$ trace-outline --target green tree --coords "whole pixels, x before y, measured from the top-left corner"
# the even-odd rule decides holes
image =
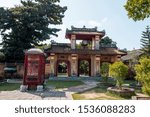
[[[112,43],[112,39],[111,39],[107,36],[103,38],[102,38],[100,42],[100,44],[105,44],[103,45],[111,44]]]
[[[103,78],[105,82],[107,82],[109,74],[109,66],[110,64],[106,62],[105,62],[103,63],[102,64],[100,70],[100,72],[102,76],[102,78]]]
[[[89,72],[89,62],[85,60],[81,60],[83,61],[80,61],[79,68],[80,73],[84,75],[90,75],[88,74]]]
[[[150,59],[146,58],[142,58],[139,60],[140,64],[135,65],[136,79],[142,83],[142,91],[147,94],[150,95]]]
[[[128,72],[128,68],[125,64],[120,61],[121,62],[116,62],[111,65],[110,64],[109,71],[109,75],[116,79],[117,82],[116,85],[117,86],[121,89],[121,87],[124,82],[124,80]]]
[[[146,28],[146,31],[143,31],[142,36],[141,42],[142,48],[143,51],[146,56],[150,56],[150,28],[148,25]]]
[[[116,45],[117,43],[113,41],[112,42],[112,38],[111,40],[108,36],[105,37],[100,40],[100,43],[99,43],[101,47],[105,46],[103,47],[107,46],[110,47],[111,46],[116,47]]]
[[[3,51],[6,57],[6,60],[13,59],[23,59],[24,54],[24,50],[37,46],[40,42],[44,41],[50,38],[51,35],[57,36],[56,32],[60,31],[60,29],[52,28],[56,25],[62,24],[62,19],[67,8],[65,7],[61,7],[58,3],[61,1],[59,0],[21,0],[21,5],[17,6],[13,8],[6,8],[8,9],[1,7],[0,10],[0,29],[2,37],[2,39]]]
[[[128,17],[133,19],[135,21],[140,20],[144,20],[144,19],[149,17],[150,15],[150,0],[127,0],[126,4],[124,5],[126,6],[124,6],[128,13]]]

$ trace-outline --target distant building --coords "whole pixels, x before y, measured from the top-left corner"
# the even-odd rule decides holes
[[[143,54],[143,52],[139,49],[134,49],[136,50],[129,51],[128,50],[127,55],[121,57],[121,59],[124,63],[128,65],[133,64],[137,64],[139,59]]]
[[[134,49],[136,50],[129,51],[126,53],[128,54],[122,57],[121,58],[121,59],[123,62],[124,63],[127,65],[128,65],[129,68],[128,73],[126,77],[128,79],[134,79],[134,78],[136,75],[134,69],[135,65],[139,63],[139,61],[140,57],[144,54],[143,53],[140,49]]]

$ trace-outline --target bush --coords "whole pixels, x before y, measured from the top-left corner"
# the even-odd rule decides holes
[[[121,62],[115,62],[114,64],[110,65],[109,70],[109,75],[116,79],[117,82],[116,85],[118,87],[121,89],[121,87],[124,82],[124,80],[127,74],[128,70],[128,68],[125,64],[120,61]]]
[[[146,58],[142,58],[139,60],[140,64],[135,65],[135,69],[134,67],[136,74],[136,78],[142,85],[142,91],[150,96],[150,59]]]
[[[130,68],[129,66],[128,72],[126,76],[126,80],[135,80],[135,76],[136,76],[134,69],[135,68]]]
[[[106,62],[102,63],[100,71],[102,77],[105,83],[106,82],[108,81],[109,71],[109,66],[110,64]]]

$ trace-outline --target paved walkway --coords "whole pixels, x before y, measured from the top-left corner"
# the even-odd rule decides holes
[[[48,88],[48,89],[42,92],[31,91],[25,92],[20,92],[19,90],[9,91],[1,91],[0,94],[0,100],[72,100],[72,95],[73,93],[82,92],[90,89],[96,87],[98,82],[94,81],[95,80],[92,80],[88,81],[82,81],[86,84],[83,85],[71,87],[70,88],[60,89],[52,90]]]

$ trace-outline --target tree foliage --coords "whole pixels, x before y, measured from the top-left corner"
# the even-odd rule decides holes
[[[111,39],[107,36],[103,38],[102,38],[100,42],[100,43],[104,43],[105,45],[110,44],[112,43],[112,39]]]
[[[146,58],[142,58],[139,60],[140,64],[135,65],[136,79],[142,83],[142,91],[147,94],[150,95],[150,59]]]
[[[146,56],[150,56],[150,28],[148,25],[146,28],[146,31],[143,31],[141,41],[142,49],[144,53]]]
[[[109,66],[110,64],[106,62],[102,63],[100,70],[101,75],[105,82],[107,82],[109,74]]]
[[[116,44],[118,43],[115,42],[107,36],[103,38],[100,40],[100,46],[103,47],[107,47],[105,46],[112,47],[110,46],[117,47]]]
[[[61,1],[57,0],[21,0],[21,5],[17,6],[13,8],[6,8],[8,9],[1,7],[0,10],[0,29],[2,37],[2,39],[3,51],[6,56],[6,59],[19,59],[23,58],[24,52],[24,50],[28,49],[37,45],[41,42],[46,40],[50,38],[51,35],[57,36],[57,34],[56,34],[60,29],[53,28],[54,26],[55,25],[62,24],[62,19],[64,16],[64,12],[66,11],[66,7],[61,7],[58,3]]]
[[[149,17],[150,15],[150,0],[127,0],[125,7],[126,11],[127,10],[129,18],[131,18],[135,21],[140,20],[144,20],[144,19]]]
[[[60,63],[59,62],[58,69],[58,73],[66,73],[67,71],[67,64],[64,62]]]
[[[116,62],[111,65],[110,64],[109,71],[109,75],[116,79],[117,83],[116,84],[120,89],[122,85],[126,76],[128,71],[128,67],[123,63],[120,61],[121,62]]]
[[[89,62],[85,60],[81,60],[83,61],[80,61],[79,68],[80,74],[85,75],[90,75],[88,74],[89,72]]]

